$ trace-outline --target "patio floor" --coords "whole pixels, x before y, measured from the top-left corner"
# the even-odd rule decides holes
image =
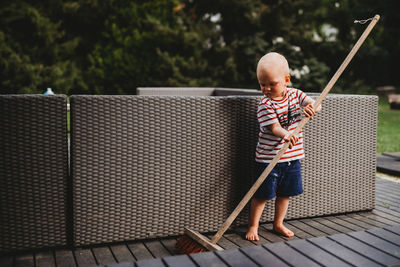
[[[394,234],[396,238],[400,239],[400,233],[397,232],[400,228],[395,226],[400,226],[400,183],[377,178],[376,187],[376,208],[372,211],[346,214],[288,221],[285,223],[294,231],[295,236],[289,239],[276,235],[271,231],[272,227],[271,223],[262,224],[259,231],[260,242],[251,242],[244,239],[245,227],[238,228],[225,234],[218,244],[225,249],[238,252],[237,248],[242,248],[240,253],[244,253],[247,247],[264,244],[248,252],[262,248],[269,253],[281,245],[283,250],[287,249],[288,243],[291,250],[295,250],[304,258],[310,259],[300,248],[296,250],[295,246],[302,243],[301,239],[313,240],[317,242],[331,242],[338,244],[338,238],[348,238],[357,232],[366,233],[365,230],[370,230],[367,234],[377,231],[385,231]],[[184,258],[169,257],[177,254],[174,248],[177,238],[172,238],[145,240],[81,248],[72,250],[66,249],[42,250],[21,254],[4,256],[0,258],[0,266],[33,266],[37,267],[44,266],[76,266],[80,267],[102,265],[110,265],[127,262],[126,266],[134,266],[134,262],[145,265],[150,264],[154,266],[158,264],[168,265],[168,260],[160,260],[160,258],[168,257],[179,266],[179,260]],[[221,255],[213,254],[216,258],[216,263],[220,261],[223,266],[230,266],[229,257],[235,258],[234,253],[226,259]],[[398,260],[397,264],[400,264],[400,243],[389,242],[396,253],[393,257]],[[273,254],[276,259],[284,263],[283,265],[293,265],[287,258],[277,252]],[[378,265],[382,263],[369,259],[364,253],[353,249],[351,253],[364,257],[368,261]],[[334,252],[323,250],[322,252],[338,260]],[[389,255],[384,252],[385,248],[374,248],[370,250]],[[321,241],[317,237],[331,236],[336,234],[346,234],[327,238]],[[289,242],[277,244],[272,247],[271,243],[289,241]],[[192,263],[200,264],[190,257]],[[347,264],[355,264],[348,259]],[[259,265],[253,258],[252,263]],[[156,260],[150,261],[147,260],[156,258]],[[370,255],[372,259],[376,255]]]

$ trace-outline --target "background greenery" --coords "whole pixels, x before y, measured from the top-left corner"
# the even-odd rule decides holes
[[[387,152],[400,152],[400,110],[391,110],[386,98],[379,98],[378,117],[378,130],[377,151],[378,153]]]
[[[268,51],[275,50],[286,55],[293,71],[293,85],[306,91],[321,91],[367,25],[353,24],[354,19],[368,18],[381,13],[381,20],[335,87],[333,92],[372,93],[378,85],[399,85],[398,75],[393,74],[400,59],[399,1],[393,0],[374,1],[370,0],[221,0],[155,0],[151,1],[111,0],[48,0],[38,1],[4,0],[0,2],[0,93],[41,93],[49,86],[57,93],[72,94],[134,94],[138,86],[195,86],[247,88],[258,88],[254,71],[258,59]]]
[[[70,94],[135,94],[138,86],[192,86],[250,88],[258,88],[255,72],[257,61],[266,52],[277,51],[286,55],[292,68],[292,85],[306,91],[320,92],[348,53],[367,25],[353,24],[354,19],[365,19],[380,13],[381,19],[358,53],[332,90],[337,93],[375,93],[376,86],[393,85],[399,88],[400,82],[396,72],[400,58],[400,17],[398,13],[400,1],[396,0],[239,0],[155,0],[151,1],[137,0],[44,0],[40,1],[2,0],[0,4],[0,94],[43,93],[48,86],[57,93]],[[381,100],[379,108],[378,151],[400,151],[400,129],[399,112],[389,110],[388,104]]]

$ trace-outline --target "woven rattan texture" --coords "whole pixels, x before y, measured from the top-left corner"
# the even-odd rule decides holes
[[[323,109],[316,117],[314,121],[309,121],[304,130],[304,143],[306,156],[302,163],[302,167],[304,193],[300,196],[292,198],[286,218],[290,219],[372,209],[375,207],[375,182],[376,158],[377,114],[378,100],[377,96],[343,95],[329,95],[323,103]],[[243,158],[254,158],[254,152],[251,148],[257,141],[257,133],[252,132],[258,127],[253,115],[256,110],[256,97],[242,97],[241,114],[247,118],[241,120],[240,135],[250,139],[242,138]],[[274,201],[268,201],[261,221],[273,221]],[[243,216],[239,219],[241,223],[246,223],[247,218]],[[251,162],[246,161],[247,166],[251,166]]]
[[[66,224],[68,163],[67,155],[67,131],[66,96],[59,95],[55,96],[31,95],[1,95],[0,100],[0,205],[0,251],[5,252],[44,247],[63,246],[67,244]]]
[[[236,130],[236,112],[233,98],[195,97],[73,96],[71,100],[72,120],[72,174],[74,181],[74,218],[75,240],[77,245],[101,242],[162,236],[180,233],[185,225],[206,232],[221,222],[233,208],[234,201],[240,190],[237,181],[233,179],[237,162],[235,158]]]
[[[71,100],[72,138],[72,174],[74,181],[74,240],[76,245],[81,245],[180,234],[186,226],[202,232],[217,230],[239,201],[251,184],[254,173],[254,153],[258,132],[256,113],[259,97],[177,97],[137,96],[72,96]],[[366,96],[329,96],[324,105],[323,112],[305,128],[306,158],[303,162],[304,186],[305,192],[302,196],[293,198],[286,218],[296,218],[369,209],[374,207],[374,181],[377,112],[377,98]],[[267,204],[262,221],[272,221],[273,200]],[[247,223],[246,209],[235,223]]]

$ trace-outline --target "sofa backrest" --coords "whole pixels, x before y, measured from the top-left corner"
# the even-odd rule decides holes
[[[235,207],[252,183],[254,172],[254,150],[257,142],[258,126],[256,115],[259,96],[206,97],[195,96],[71,96],[71,172],[74,183],[74,245],[81,245],[173,235],[179,235],[186,226],[202,232],[215,231]],[[329,95],[316,119],[305,127],[306,158],[303,162],[303,180],[305,191],[303,195],[294,198],[286,218],[290,219],[372,209],[374,205],[377,107],[377,96],[366,96]],[[272,221],[273,202],[268,202],[262,221]],[[247,223],[246,209],[234,223],[239,224]]]
[[[65,95],[48,96],[38,95],[0,95],[0,248],[0,252],[30,249],[44,247],[64,246],[68,244],[67,219],[69,215],[67,208],[68,200],[68,160],[67,127],[67,113],[66,109],[67,99]]]
[[[214,92],[215,88],[199,87],[140,87],[136,89],[137,96],[138,95],[143,95],[164,96],[210,96],[214,95]]]
[[[137,95],[160,96],[225,96],[244,95],[248,95],[261,96],[262,94],[260,90],[251,89],[233,88],[218,88],[196,87],[140,87],[136,89]]]

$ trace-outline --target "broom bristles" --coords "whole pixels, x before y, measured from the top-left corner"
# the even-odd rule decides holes
[[[179,253],[184,254],[189,254],[205,252],[208,250],[203,246],[188,236],[186,235],[182,235],[178,240],[176,244],[176,249]]]

